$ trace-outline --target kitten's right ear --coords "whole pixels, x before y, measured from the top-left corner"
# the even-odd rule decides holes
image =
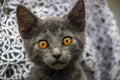
[[[28,39],[32,37],[36,32],[38,29],[38,23],[39,19],[34,15],[25,7],[21,5],[18,5],[17,10],[17,18],[19,29],[20,34],[22,37],[23,38]]]
[[[85,5],[84,0],[78,0],[74,7],[73,8],[68,15],[67,18],[69,20],[70,24],[75,25],[74,30],[76,27],[76,30],[80,32],[85,30],[85,22],[86,24],[85,17]]]

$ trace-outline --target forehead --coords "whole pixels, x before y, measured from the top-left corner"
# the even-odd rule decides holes
[[[37,42],[38,41],[41,39],[52,39],[50,40],[56,39],[57,40],[58,39],[59,40],[66,36],[70,36],[73,37],[73,33],[72,35],[71,31],[69,31],[67,27],[68,27],[68,25],[64,20],[56,19],[46,19],[48,20],[43,20],[43,22],[42,22],[40,27],[42,28],[38,31],[40,31],[37,37],[36,38]]]
[[[55,35],[63,33],[64,31],[67,27],[66,22],[64,20],[55,18],[49,18],[51,19],[44,20],[42,26],[44,27],[45,33],[47,33],[55,36]]]

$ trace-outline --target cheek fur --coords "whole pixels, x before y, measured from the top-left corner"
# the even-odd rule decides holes
[[[56,60],[57,59],[53,58],[52,54],[50,54],[49,52],[47,53],[43,56],[43,60],[45,64],[49,65],[53,64]]]
[[[71,59],[71,53],[67,50],[63,50],[62,53],[62,55],[60,59],[62,62],[69,62]]]
[[[82,44],[78,44],[80,43],[75,39],[73,39],[73,43],[72,44],[69,48],[69,52],[71,53],[71,57],[72,61],[77,61],[75,60],[79,59],[80,56],[82,52],[82,49],[80,45]]]
[[[39,65],[44,63],[43,57],[47,54],[48,50],[49,49],[43,50],[42,50],[37,46],[39,45],[37,45],[33,46],[33,47],[30,52],[31,52],[31,55],[29,55],[31,61],[36,64]]]

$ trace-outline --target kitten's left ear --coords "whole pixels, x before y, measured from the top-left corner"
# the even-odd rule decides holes
[[[38,23],[39,19],[33,14],[25,7],[21,5],[18,5],[17,10],[17,19],[19,28],[20,36],[21,34],[22,38],[27,39],[31,38],[35,33],[38,33],[35,31],[38,31]]]
[[[85,7],[84,0],[78,0],[78,1],[68,15],[67,18],[72,25],[75,25],[76,29],[76,30],[80,31],[84,31],[85,29]]]

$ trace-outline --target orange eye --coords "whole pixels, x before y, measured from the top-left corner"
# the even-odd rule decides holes
[[[43,49],[47,48],[48,46],[48,42],[43,40],[44,41],[40,41],[38,44],[39,47]]]
[[[72,43],[72,38],[70,37],[65,37],[63,40],[63,45],[68,46]]]

